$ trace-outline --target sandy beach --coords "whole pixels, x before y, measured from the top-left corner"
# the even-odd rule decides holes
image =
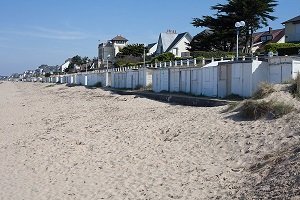
[[[39,83],[3,82],[0,87],[0,199],[154,199],[191,199],[238,199],[273,198],[300,199],[299,155],[300,119],[300,112],[294,112],[279,119],[250,121],[243,120],[233,113],[224,113],[225,106],[208,108],[173,105],[135,96],[120,95],[99,89],[88,89],[84,87],[71,87]]]

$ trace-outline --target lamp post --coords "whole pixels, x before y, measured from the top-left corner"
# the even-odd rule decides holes
[[[88,73],[88,58],[86,61],[86,69],[85,82],[86,87],[88,84],[88,79],[87,75],[88,77],[87,71]]]
[[[107,61],[106,66],[107,64],[106,69],[107,69],[106,76],[106,86],[110,85],[109,84],[108,77],[109,79],[108,72],[108,61],[110,57],[110,53],[108,56],[107,54]]]
[[[87,58],[86,63],[86,73],[87,75],[88,67],[88,62],[89,62]]]
[[[237,22],[236,21],[235,26],[237,30],[237,36],[236,40],[237,38],[236,45],[236,60],[238,60],[239,52],[239,33],[241,28],[245,26],[245,22],[243,21],[239,21],[241,22]]]
[[[143,63],[144,67],[143,65],[144,69],[145,67],[146,52],[146,46],[144,45],[143,51],[144,49],[143,54]]]

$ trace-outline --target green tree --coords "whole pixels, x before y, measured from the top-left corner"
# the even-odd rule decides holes
[[[120,50],[118,57],[119,55],[119,57],[126,56],[143,57],[144,51],[144,44],[131,44],[127,46]],[[147,48],[146,50],[145,48],[146,53],[148,52]]]
[[[74,72],[75,70],[75,66],[79,66],[87,63],[91,60],[87,57],[83,57],[83,59],[81,56],[77,55],[73,57],[72,57],[69,65],[68,68],[65,69],[65,72]]]
[[[246,52],[249,52],[248,46],[252,47],[252,36],[255,31],[265,26],[268,26],[268,20],[274,20],[277,18],[271,15],[277,5],[277,0],[228,0],[227,4],[218,4],[210,8],[216,11],[215,17],[209,16],[203,16],[202,19],[198,18],[194,18],[192,24],[196,27],[205,27],[209,28],[212,32],[212,37],[208,38],[220,42],[220,45],[217,46],[219,50],[223,50],[227,49],[232,50],[234,44],[235,30],[234,26],[235,22],[241,21],[245,21],[246,23],[245,27],[241,31],[241,35],[245,37],[242,38],[246,48]],[[203,38],[202,35],[198,37]]]
[[[152,63],[157,62],[162,62],[171,61],[175,60],[175,56],[174,54],[170,52],[166,52],[166,53],[161,54],[157,56],[152,59]]]

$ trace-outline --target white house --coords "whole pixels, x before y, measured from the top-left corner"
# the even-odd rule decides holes
[[[253,43],[252,52],[254,52],[258,50],[259,49],[263,49],[266,44],[271,43],[284,43],[285,41],[285,29],[277,29],[273,30],[270,26],[268,31],[258,32],[253,34]]]
[[[189,56],[189,52],[187,49],[187,44],[191,42],[192,38],[192,36],[187,32],[182,33],[178,34],[173,30],[168,30],[167,32],[163,33],[160,34],[157,45],[156,54],[159,54],[157,55],[164,53],[169,52],[173,53],[176,57],[187,57]]]
[[[157,47],[157,43],[151,43],[150,45],[149,43],[147,47],[148,51],[147,56],[149,56],[153,55],[156,51]]]
[[[67,67],[68,69],[69,63],[70,65],[70,60],[68,60],[62,65],[61,66],[61,72],[64,72]]]
[[[110,40],[105,43],[103,43],[99,44],[98,49],[98,60],[100,63],[98,64],[103,64],[108,58],[108,56],[110,56],[109,59],[110,61],[114,61],[115,57],[120,51],[123,48],[128,45],[128,40],[122,36],[121,35],[117,35],[117,36]]]
[[[284,26],[285,24],[285,38],[286,42],[300,42],[300,15],[298,16],[293,18],[282,23]]]

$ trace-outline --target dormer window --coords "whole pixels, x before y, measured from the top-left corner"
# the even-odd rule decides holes
[[[266,36],[261,36],[261,42],[271,41],[273,38],[273,36],[271,35],[264,35]]]
[[[269,41],[273,39],[272,35],[268,35],[267,37],[267,41]]]

